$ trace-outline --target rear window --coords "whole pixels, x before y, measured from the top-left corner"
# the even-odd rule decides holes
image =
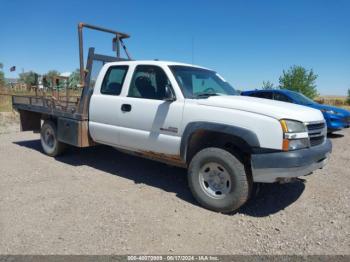
[[[113,95],[120,95],[125,78],[128,68],[128,66],[114,66],[109,68],[106,74],[101,87],[101,92],[102,94]]]

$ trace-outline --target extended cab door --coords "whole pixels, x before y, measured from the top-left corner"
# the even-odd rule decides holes
[[[174,155],[179,154],[180,142],[181,138],[180,133],[180,129],[184,104],[183,101],[177,100],[172,85],[166,72],[160,66],[152,65],[137,65],[135,69],[126,95],[120,98],[120,105],[118,117],[118,123],[120,135],[120,146],[131,150],[153,152]]]
[[[114,146],[118,146],[120,142],[119,135],[119,115],[121,104],[120,97],[122,89],[125,88],[125,80],[129,69],[129,65],[118,65],[109,67],[107,72],[100,72],[102,79],[97,79],[96,86],[100,85],[100,89],[96,87],[90,101],[89,112],[89,131],[93,140],[100,143]]]

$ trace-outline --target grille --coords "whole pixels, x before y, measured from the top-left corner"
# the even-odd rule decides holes
[[[309,131],[312,130],[323,129],[325,127],[325,123],[318,123],[314,124],[308,124],[307,127]]]
[[[319,145],[323,143],[325,139],[326,132],[325,128],[325,124],[324,122],[322,123],[312,123],[307,125],[308,132],[310,140],[310,145],[311,147]]]
[[[310,145],[311,147],[322,144],[324,140],[324,136],[322,136],[318,137],[310,138]]]

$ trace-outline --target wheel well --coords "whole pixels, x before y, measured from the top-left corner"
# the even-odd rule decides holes
[[[189,137],[187,146],[186,155],[186,162],[189,163],[195,154],[201,150],[208,147],[216,147],[224,149],[228,151],[232,154],[236,156],[241,162],[245,164],[250,163],[251,147],[246,141],[239,137],[226,133],[201,129],[196,131]]]
[[[43,121],[42,125],[45,121],[52,121],[56,126],[57,128],[57,118],[49,115],[43,114],[42,113],[41,120]]]

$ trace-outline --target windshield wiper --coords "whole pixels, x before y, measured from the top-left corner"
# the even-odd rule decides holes
[[[200,94],[196,94],[194,98],[207,98],[211,96],[219,96],[219,94],[217,93],[198,93]]]

